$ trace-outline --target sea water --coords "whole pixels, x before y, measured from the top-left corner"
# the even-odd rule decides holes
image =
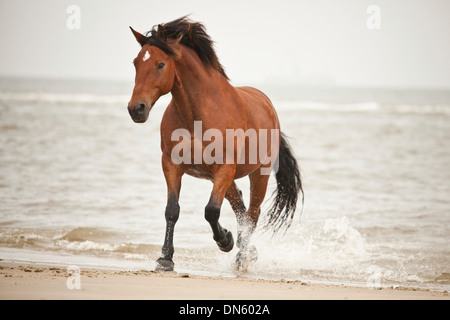
[[[244,273],[234,271],[233,264],[237,248],[228,253],[219,252],[204,216],[212,185],[209,181],[184,176],[180,199],[181,213],[175,229],[175,270],[182,272],[213,276],[297,280],[307,282],[341,283],[362,286],[403,286],[447,291],[450,287],[450,92],[446,90],[415,90],[283,87],[261,86],[273,101],[279,116],[282,130],[288,137],[301,168],[305,192],[305,208],[297,210],[292,227],[284,234],[273,235],[257,229],[252,241],[259,253],[258,260]],[[0,86],[0,260],[10,261],[134,270],[153,270],[161,250],[165,229],[166,186],[162,172],[159,127],[163,112],[170,100],[170,94],[157,101],[146,124],[135,124],[128,114],[127,105],[134,84],[125,82],[22,79],[2,78]],[[236,235],[236,219],[230,206],[225,200],[219,222]],[[237,181],[248,206],[249,183],[246,177]],[[267,209],[276,183],[272,175],[263,209]]]

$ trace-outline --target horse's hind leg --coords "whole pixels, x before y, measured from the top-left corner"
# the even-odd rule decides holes
[[[220,250],[227,252],[231,251],[234,245],[233,237],[231,232],[221,227],[219,223],[220,211],[225,195],[231,184],[233,183],[235,170],[232,167],[224,166],[214,175],[214,184],[210,199],[205,209],[205,218],[210,224],[213,234],[213,238],[216,242]]]
[[[244,215],[246,211],[246,208],[243,200],[242,193],[239,189],[234,181],[233,182],[227,191],[225,197],[229,202],[233,210],[238,218]]]
[[[237,186],[234,181],[227,191],[225,197],[229,202],[234,212],[235,212],[238,224],[238,232],[237,245],[240,249],[242,245],[243,226],[246,225],[246,213],[247,209],[246,209],[242,195],[242,193]]]
[[[258,170],[249,175],[250,179],[250,204],[246,214],[238,217],[238,228],[240,229],[238,241],[239,252],[236,257],[236,269],[244,271],[247,269],[249,263],[257,258],[256,248],[249,245],[251,236],[255,230],[261,211],[261,205],[264,199],[266,193],[268,181],[271,175],[262,175],[259,170]]]

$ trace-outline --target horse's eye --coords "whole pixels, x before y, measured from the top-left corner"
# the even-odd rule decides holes
[[[165,65],[165,63],[160,63],[157,68],[160,69],[162,69]]]

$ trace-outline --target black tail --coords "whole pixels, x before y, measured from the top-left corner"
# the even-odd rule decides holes
[[[299,167],[291,149],[291,148],[282,132],[278,158],[278,170],[275,175],[277,183],[277,188],[274,192],[275,197],[272,206],[268,212],[268,220],[265,229],[272,228],[275,234],[282,227],[288,229],[292,222],[296,209],[299,192],[302,191],[302,209],[304,202],[304,195]]]

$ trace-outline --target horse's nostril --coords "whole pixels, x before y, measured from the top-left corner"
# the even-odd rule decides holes
[[[139,114],[143,114],[145,109],[145,104],[142,103],[140,104],[136,107],[136,113]]]

